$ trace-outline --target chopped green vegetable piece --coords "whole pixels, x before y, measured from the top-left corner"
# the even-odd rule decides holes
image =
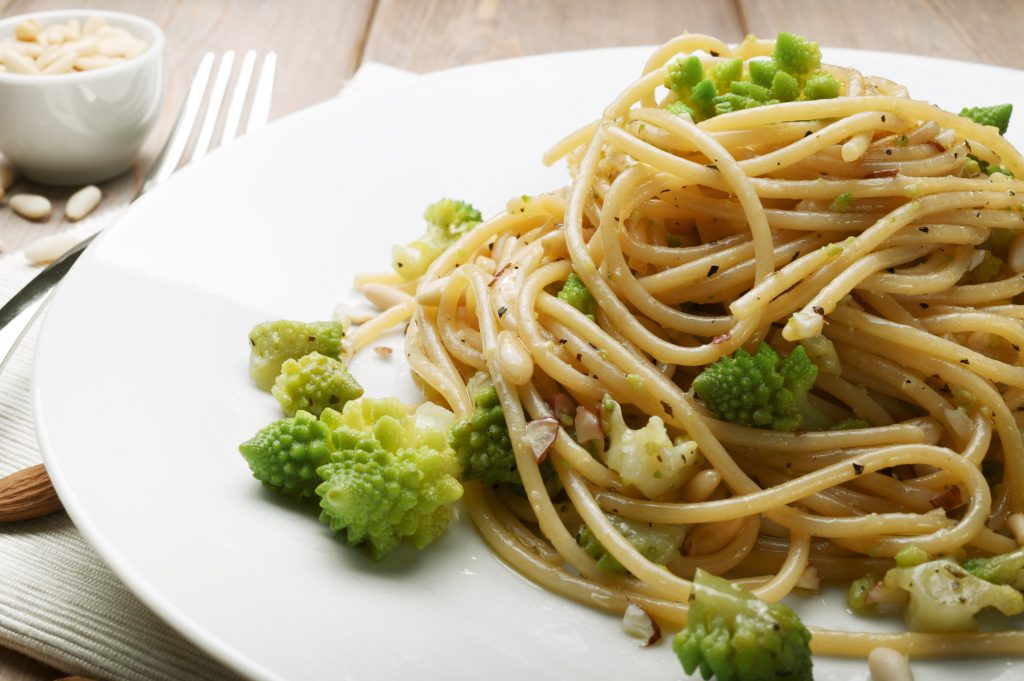
[[[677,115],[684,115],[689,116],[691,120],[695,120],[695,115],[693,109],[681,101],[677,101],[670,104],[666,107],[667,111]]]
[[[870,427],[870,423],[864,419],[856,418],[846,418],[829,427],[828,430],[833,431],[849,430],[866,428]]]
[[[394,246],[392,250],[393,259],[392,264],[396,272],[407,280],[412,280],[422,275],[433,261],[449,246],[464,234],[481,222],[481,214],[473,206],[463,201],[445,198],[430,205],[425,209],[423,216],[427,224],[424,234],[407,244]]]
[[[766,603],[742,587],[698,569],[693,582],[693,594],[686,625],[674,638],[672,646],[686,673],[691,674],[699,669],[705,680],[713,676],[718,681],[813,681],[812,660],[810,650],[810,633],[791,609],[780,603]]]
[[[279,374],[284,360],[300,358],[312,352],[317,352],[330,357],[337,357],[340,353],[344,327],[340,322],[317,322],[311,323],[283,320],[265,322],[254,327],[249,333],[250,349],[249,372],[254,381],[262,390],[270,390]]]
[[[277,400],[286,416],[292,416],[299,410],[307,411],[317,416],[326,408],[341,409],[347,401],[361,397],[364,389],[348,371],[344,363],[337,359],[314,352],[297,359],[288,359],[283,364],[271,392]]]
[[[690,103],[695,112],[703,119],[714,115],[714,105],[713,100],[718,94],[717,90],[713,82],[709,79],[704,79],[692,88],[691,92]]]
[[[764,88],[771,88],[773,83],[774,78],[779,69],[778,65],[774,61],[768,60],[753,60],[748,63],[748,69],[752,82]]]
[[[767,88],[749,81],[735,81],[730,84],[730,92],[743,97],[760,102],[765,102],[771,98],[771,91]]]
[[[877,607],[873,604],[868,603],[866,599],[868,592],[878,584],[879,578],[873,575],[869,575],[853,581],[850,586],[847,592],[847,603],[851,611],[855,614],[861,615],[870,614],[876,611]]]
[[[300,498],[311,497],[320,481],[316,474],[317,468],[327,462],[330,454],[330,432],[328,427],[311,414],[299,411],[292,417],[273,422],[261,430],[253,437],[240,445],[239,450],[248,463],[254,477],[268,487],[283,494]]]
[[[1005,262],[988,250],[982,249],[981,251],[983,255],[981,262],[975,267],[967,273],[967,280],[973,284],[978,284],[987,283],[996,280],[999,276],[1003,268]]]
[[[606,514],[609,521],[645,558],[654,563],[665,565],[678,553],[686,532],[686,525],[668,525],[628,520],[619,516]],[[625,574],[625,568],[605,548],[597,539],[588,526],[584,524],[577,533],[576,539],[585,552],[597,561],[597,566],[600,570]]]
[[[1024,612],[1024,598],[1019,591],[1008,585],[998,585],[975,576],[950,559],[938,559],[907,568],[893,568],[887,572],[883,582],[886,587],[903,589],[909,593],[909,602],[904,612],[904,619],[911,632],[949,632],[972,631],[977,629],[976,614],[987,607],[995,607],[1008,617]]]
[[[897,567],[904,568],[919,565],[928,561],[931,557],[926,551],[914,545],[910,545],[901,549],[894,557]]]
[[[773,55],[774,62],[784,71],[795,76],[805,76],[819,70],[821,61],[821,53],[818,44],[795,34],[783,32],[778,34]]]
[[[743,59],[736,58],[719,63],[711,69],[711,74],[720,93],[728,92],[731,82],[741,80],[743,73]]]
[[[571,272],[562,288],[557,295],[558,298],[568,303],[588,317],[594,321],[597,308],[596,301],[587,287],[575,272]]]
[[[793,101],[799,98],[800,94],[800,89],[798,80],[793,76],[783,71],[778,71],[774,76],[771,85],[771,92],[773,97],[783,102]]]
[[[669,65],[668,75],[665,86],[669,88],[681,97],[685,96],[689,90],[704,78],[704,70],[700,58],[694,55],[684,58],[678,59]]]
[[[506,423],[494,384],[489,384],[474,396],[475,409],[472,414],[457,421],[450,432],[449,443],[455,452],[463,471],[463,480],[481,479],[488,485],[505,483],[523,487],[517,467]]]
[[[852,198],[852,194],[849,192],[843,192],[835,197],[829,206],[829,210],[835,212],[844,212],[849,209]]]
[[[986,125],[995,127],[999,130],[1000,134],[1005,134],[1008,128],[1009,121],[1012,113],[1013,105],[1008,103],[986,107],[970,107],[962,109],[959,115],[970,119],[982,125]]]
[[[985,558],[971,558],[964,562],[964,569],[975,576],[997,585],[1009,585],[1020,591],[1024,591],[1024,546],[1008,553]]]
[[[840,92],[840,84],[838,80],[830,74],[823,72],[819,72],[810,77],[805,84],[803,92],[805,99],[812,100],[828,99],[838,97]]]

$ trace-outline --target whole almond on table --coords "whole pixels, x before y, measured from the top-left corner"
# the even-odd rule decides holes
[[[62,506],[43,464],[39,464],[21,470],[0,479],[0,522],[15,522],[40,517],[61,510]]]

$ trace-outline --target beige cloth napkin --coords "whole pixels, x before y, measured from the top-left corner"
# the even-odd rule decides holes
[[[238,679],[236,675],[180,636],[144,606],[103,563],[63,512],[31,521],[0,525],[0,643],[68,673],[114,680]],[[38,328],[32,327],[0,377],[0,476],[41,461],[29,399],[33,355]],[[342,91],[341,97],[409,77],[410,73],[372,62],[364,64]],[[27,264],[21,252],[0,258],[0,300],[6,300],[39,271]],[[96,214],[76,228],[84,236],[106,224],[117,213]]]

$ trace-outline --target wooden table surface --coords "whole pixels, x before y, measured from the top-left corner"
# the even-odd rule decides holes
[[[166,33],[166,106],[161,122],[136,169],[104,185],[106,207],[125,202],[170,125],[175,110],[203,52],[236,49],[275,50],[278,55],[278,72],[271,117],[278,117],[331,97],[365,59],[421,72],[507,57],[585,48],[659,43],[682,31],[709,33],[733,42],[750,33],[769,37],[784,29],[804,35],[827,45],[913,53],[1024,68],[1024,43],[1018,34],[1024,23],[1024,3],[995,0],[817,0],[617,0],[83,0],[74,3],[58,0],[0,0],[0,17],[79,6],[134,12],[160,23]],[[65,229],[60,205],[67,191],[34,187],[55,200],[54,217],[43,223],[28,222],[0,206],[0,240],[10,252],[43,235]],[[63,675],[0,646],[0,681],[42,681]]]

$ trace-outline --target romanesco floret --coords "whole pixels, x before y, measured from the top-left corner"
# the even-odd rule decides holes
[[[409,243],[393,246],[393,266],[396,272],[407,280],[412,280],[422,275],[433,261],[449,246],[464,234],[481,222],[481,213],[468,203],[458,200],[444,198],[427,207],[423,215],[428,225],[423,235]]]
[[[981,261],[972,269],[967,273],[966,278],[969,283],[976,284],[988,283],[997,279],[1003,269],[1004,261],[990,251],[981,248],[982,257]]]
[[[795,76],[807,76],[819,69],[821,62],[821,53],[818,44],[800,36],[782,31],[777,37],[773,55],[774,62],[784,71]]]
[[[601,404],[603,426],[609,442],[603,458],[608,467],[617,472],[625,483],[634,486],[648,498],[654,499],[682,486],[697,472],[700,458],[697,443],[684,437],[670,438],[663,421],[659,416],[652,416],[644,427],[635,430],[628,427],[623,417],[620,405],[606,394]]]
[[[316,473],[317,468],[328,461],[330,450],[330,432],[328,427],[311,414],[299,411],[292,417],[273,422],[261,430],[251,439],[240,445],[239,450],[248,463],[254,477],[268,487],[282,493],[298,497],[312,497],[320,481]]]
[[[591,293],[584,283],[575,272],[571,272],[564,285],[557,295],[558,298],[568,303],[592,320],[594,320],[594,316],[597,308],[596,301]]]
[[[695,113],[691,107],[680,101],[676,101],[669,104],[665,109],[669,112],[680,116],[685,115],[691,118],[691,120],[695,120]]]
[[[792,75],[783,71],[778,71],[773,77],[771,85],[771,90],[772,96],[780,101],[785,102],[793,101],[799,98],[800,94],[800,90],[799,81]]]
[[[838,97],[840,92],[840,84],[838,80],[830,74],[822,71],[811,76],[805,84],[803,93],[806,100],[828,99]]]
[[[700,58],[694,55],[679,59],[669,65],[668,74],[665,85],[682,97],[687,95],[690,89],[704,78],[704,70]]]
[[[971,574],[988,582],[999,585],[1008,585],[1020,591],[1024,591],[1024,547],[1011,552],[986,558],[976,558],[968,559],[964,564],[964,569]]]
[[[753,427],[789,431],[801,428],[808,430],[822,430],[829,427],[829,421],[808,402],[807,395],[816,380],[818,369],[800,345],[784,358],[767,343],[761,343],[753,356],[741,348],[731,357],[726,356],[704,369],[693,381],[694,390],[716,417],[731,422]]]
[[[999,129],[1000,134],[1005,134],[1007,130],[1013,107],[1012,104],[1003,104],[986,107],[971,107],[962,109],[959,115],[970,119],[982,125],[994,126]]]
[[[332,428],[333,451],[328,462],[316,470],[323,481],[315,490],[320,499],[321,521],[327,524],[351,545],[367,545],[373,558],[380,559],[394,549],[402,539],[407,539],[421,550],[444,533],[452,516],[451,504],[462,497],[463,489],[458,480],[459,466],[455,454],[447,444],[447,431],[455,417],[448,412],[446,419],[439,416],[436,407],[423,415],[410,414],[406,406],[394,398],[380,399],[361,398],[347,403],[341,413],[327,408],[320,419]]]
[[[664,565],[677,555],[686,533],[686,526],[660,524],[635,521],[610,514],[605,514],[609,521],[645,558],[652,562]],[[582,524],[576,536],[577,541],[586,553],[595,559],[598,569],[609,572],[622,573],[627,572],[620,562],[607,551],[587,525]]]
[[[338,357],[345,328],[340,322],[315,322],[311,323],[283,320],[265,322],[254,327],[248,335],[251,346],[249,365],[250,376],[262,390],[271,390],[285,360],[300,358],[312,352],[317,352],[330,357]]]
[[[673,649],[688,675],[699,669],[704,679],[714,676],[717,681],[776,681],[780,679],[795,681],[812,681],[812,661],[809,644],[811,635],[793,611],[782,603],[768,604],[741,587],[698,569],[693,584],[693,593],[686,626],[673,640]]]
[[[748,64],[749,73],[752,82],[765,88],[771,88],[775,77],[779,70],[778,65],[772,60],[759,60],[751,60]]]
[[[271,391],[287,417],[301,410],[312,413],[318,417],[325,408],[341,409],[347,401],[363,396],[363,388],[348,371],[344,363],[337,359],[314,352],[297,359],[289,359],[285,361]]]
[[[482,479],[486,485],[504,483],[522,486],[504,416],[495,387],[490,383],[474,396],[475,409],[472,414],[457,421],[450,432],[449,441],[463,469],[463,480]]]
[[[948,632],[971,631],[977,629],[976,614],[987,607],[994,607],[1009,616],[1024,612],[1024,596],[1011,586],[991,583],[970,573],[951,559],[945,558],[923,563],[913,567],[889,569],[882,583],[887,587],[901,589],[909,593],[909,601],[904,611],[904,619],[910,631],[918,632]]]

